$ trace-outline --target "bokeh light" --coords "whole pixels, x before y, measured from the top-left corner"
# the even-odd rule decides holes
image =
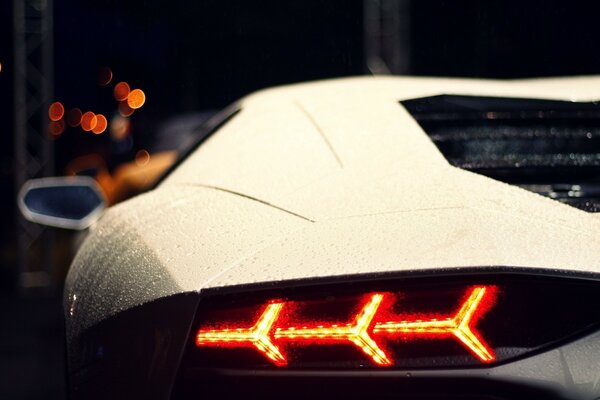
[[[82,115],[82,111],[78,108],[72,108],[67,114],[67,122],[69,126],[74,127],[78,126],[81,122]]]
[[[129,106],[133,109],[137,109],[141,108],[144,104],[146,99],[145,93],[140,89],[133,89],[129,94],[127,98],[127,102]]]
[[[150,160],[150,155],[148,151],[142,149],[137,152],[135,158],[135,162],[137,166],[144,166],[148,164]]]
[[[58,121],[63,118],[64,114],[64,106],[59,102],[54,102],[49,106],[48,111],[48,115],[51,121]]]
[[[98,81],[99,85],[104,86],[108,85],[112,80],[113,76],[113,74],[112,70],[108,67],[101,67],[99,70]]]
[[[82,115],[81,122],[81,128],[85,131],[92,131],[95,127],[97,124],[98,120],[96,116],[93,112],[89,111]]]
[[[128,83],[124,82],[120,82],[116,84],[114,88],[113,93],[115,100],[120,101],[126,100],[130,92],[130,87]]]
[[[124,140],[128,135],[130,131],[130,123],[129,119],[122,116],[116,113],[111,119],[110,124],[110,134],[113,139],[118,142]]]
[[[119,103],[118,110],[121,116],[125,117],[129,117],[130,116],[134,113],[134,109],[133,109],[129,106],[127,101],[122,101]]]
[[[58,137],[64,132],[65,128],[65,122],[62,118],[57,121],[50,121],[49,125],[48,126],[48,132],[52,135],[53,139]]]
[[[92,128],[92,132],[95,134],[99,134],[103,133],[106,129],[108,124],[107,120],[105,116],[101,114],[96,114],[97,121],[96,125]]]

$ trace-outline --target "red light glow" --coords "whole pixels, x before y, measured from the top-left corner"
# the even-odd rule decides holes
[[[124,82],[120,82],[115,85],[115,86],[113,90],[114,99],[118,101],[122,101],[126,100],[130,92],[130,87],[128,83]]]
[[[59,136],[63,133],[65,129],[65,125],[64,120],[61,119],[57,121],[50,121],[48,128],[49,133],[55,138]]]
[[[303,326],[282,327],[277,325],[282,310],[285,305],[286,312],[282,319],[287,325],[295,319],[295,309],[303,307],[303,302],[271,302],[266,307],[256,323],[250,328],[201,329],[197,333],[195,346],[237,347],[253,346],[267,357],[277,366],[287,365],[287,360],[279,350],[277,343],[284,342],[289,346],[326,345],[346,342],[357,347],[378,366],[391,366],[394,362],[377,341],[381,337],[385,341],[395,341],[399,338],[456,339],[475,357],[482,362],[488,363],[497,359],[492,351],[475,328],[477,322],[494,304],[497,290],[496,286],[476,286],[468,289],[456,312],[452,314],[430,315],[425,319],[422,314],[391,315],[388,309],[395,303],[401,304],[402,298],[390,293],[372,293],[367,296],[350,322],[330,323],[312,323],[308,326]]]
[[[64,111],[65,111],[63,104],[59,102],[54,102],[49,106],[48,113],[49,119],[52,121],[58,121],[62,119],[64,115]]]
[[[101,114],[96,114],[97,121],[95,125],[92,129],[93,134],[99,134],[103,133],[106,129],[108,124],[107,120],[105,116]]]
[[[108,85],[112,80],[113,76],[113,74],[112,70],[108,67],[101,67],[99,70],[98,77],[98,81],[99,85],[104,86]]]
[[[128,117],[132,115],[133,114],[135,110],[133,109],[129,106],[127,101],[120,101],[118,107],[118,111],[120,115],[124,117]]]
[[[298,328],[292,327],[285,329],[277,328],[275,335],[275,339],[283,339],[292,340],[296,343],[306,341],[317,344],[340,341],[349,341],[358,347],[374,361],[377,365],[390,365],[391,361],[385,353],[369,335],[369,328],[374,317],[384,297],[384,294],[373,294],[370,299],[364,306],[357,316],[353,324],[339,325],[334,324],[327,326],[320,325],[311,328],[307,327]]]
[[[391,321],[376,324],[373,331],[376,334],[380,334],[412,336],[423,335],[432,338],[441,338],[450,336],[454,336],[478,358],[483,362],[490,362],[495,360],[495,356],[490,348],[485,343],[479,334],[474,330],[472,326],[485,310],[478,309],[484,300],[490,301],[493,296],[494,288],[482,287],[475,287],[471,291],[468,297],[463,303],[457,312],[453,317],[443,319],[437,318],[433,318],[429,320],[410,320],[406,319],[397,322]]]
[[[277,346],[273,344],[269,335],[273,324],[277,320],[284,305],[283,303],[272,303],[267,306],[262,314],[253,326],[249,328],[236,328],[216,330],[201,330],[196,333],[196,346],[229,346],[236,347],[249,345],[253,346],[267,357],[278,366],[282,366],[287,364],[286,358],[282,355]]]
[[[68,112],[67,117],[67,121],[69,125],[69,126],[74,127],[78,126],[81,122],[82,114],[81,110],[78,108],[73,108]]]
[[[135,161],[136,165],[141,167],[146,165],[149,163],[150,159],[150,155],[148,151],[143,149],[137,152],[135,157]]]
[[[93,113],[93,112],[90,111],[86,112],[82,115],[80,123],[81,127],[84,131],[91,131],[96,127],[98,120],[97,116]]]

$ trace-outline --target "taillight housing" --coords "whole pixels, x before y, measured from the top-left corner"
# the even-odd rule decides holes
[[[195,320],[185,361],[185,367],[217,369],[316,370],[478,368],[509,361],[554,345],[592,328],[600,322],[600,309],[595,304],[600,289],[595,282],[581,279],[547,278],[515,274],[488,274],[476,276],[434,276],[416,279],[373,279],[336,284],[305,284],[276,289],[246,288],[236,293],[217,293],[202,300]]]

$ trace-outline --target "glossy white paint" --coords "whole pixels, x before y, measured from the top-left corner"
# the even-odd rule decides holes
[[[399,105],[400,100],[440,94],[459,94],[589,101],[600,98],[599,77],[517,81],[488,81],[445,79],[364,77],[311,83],[270,89],[241,100],[242,111],[184,162],[159,188],[110,209],[90,234],[73,264],[67,280],[67,306],[76,295],[71,323],[77,331],[124,309],[182,291],[195,291],[211,287],[350,274],[501,265],[579,271],[600,272],[600,217],[526,191],[450,166],[410,115]]]

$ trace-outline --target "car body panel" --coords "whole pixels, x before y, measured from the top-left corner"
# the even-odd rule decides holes
[[[484,95],[588,101],[600,98],[600,77],[500,82],[452,79],[391,78],[353,78],[275,88],[248,97],[240,102],[241,111],[201,146],[156,189],[111,208],[91,232],[75,259],[66,281],[65,304],[68,337],[72,338],[110,316],[139,305],[184,292],[196,292],[208,288],[347,275],[489,266],[506,266],[592,273],[600,273],[600,217],[494,180],[452,167],[401,104],[399,100],[442,94]]]

